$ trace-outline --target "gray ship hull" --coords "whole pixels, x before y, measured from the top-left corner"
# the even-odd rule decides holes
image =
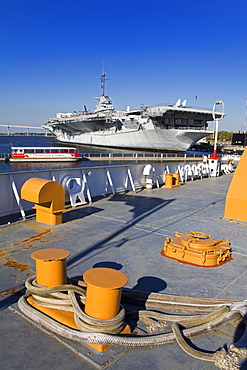
[[[182,152],[187,150],[188,148],[199,140],[211,133],[211,131],[203,130],[189,130],[167,129],[159,129],[147,130],[141,129],[143,130],[133,130],[126,132],[119,132],[115,133],[111,132],[108,133],[96,132],[80,134],[72,134],[58,130],[53,131],[59,141],[73,144],[77,144],[110,148],[134,149],[147,150],[154,150],[170,152]]]

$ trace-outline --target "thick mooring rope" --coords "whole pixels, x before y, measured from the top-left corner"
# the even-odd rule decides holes
[[[187,343],[185,339],[210,331],[223,324],[235,321],[238,322],[243,320],[247,313],[247,301],[219,300],[177,296],[162,294],[123,290],[122,303],[145,305],[148,308],[155,307],[156,311],[145,310],[125,310],[122,306],[117,316],[111,319],[98,320],[88,316],[84,311],[86,289],[73,284],[67,284],[56,287],[45,287],[37,285],[34,275],[26,280],[27,295],[21,297],[18,304],[20,310],[33,321],[51,331],[74,341],[97,344],[131,347],[143,347],[166,344],[176,341],[185,352],[194,357],[206,361],[211,361],[222,370],[238,370],[241,358],[247,357],[247,349],[241,348],[247,336],[247,328],[241,339],[236,343],[231,345],[228,351],[223,348],[213,353],[206,353],[200,350],[196,350]],[[74,320],[79,330],[71,329],[38,311],[27,302],[28,295],[32,295],[33,302],[41,306],[74,312]],[[126,336],[116,335],[120,333],[125,325],[124,318],[138,317],[146,325],[146,329],[149,335],[130,335]],[[184,312],[184,314],[170,314],[162,312],[156,312],[160,309],[176,312]],[[164,330],[168,325],[172,325],[172,331],[164,333]],[[201,313],[194,315],[192,313]]]
[[[227,351],[223,348],[213,353],[208,353],[194,349],[187,343],[183,337],[178,325],[173,323],[172,328],[173,332],[179,345],[186,353],[195,358],[206,361],[214,362],[216,366],[223,370],[236,370],[240,369],[239,362],[242,358],[247,358],[247,349],[240,348],[232,344],[229,349],[229,351]]]
[[[114,318],[108,319],[96,319],[87,315],[83,310],[85,298],[85,290],[72,284],[61,285],[56,287],[45,287],[41,286],[36,283],[35,276],[30,276],[25,283],[27,290],[27,294],[32,295],[33,302],[40,306],[50,308],[57,309],[65,311],[74,312],[74,319],[77,326],[81,331],[96,332],[101,332],[115,334],[120,333],[124,327],[125,310],[122,306],[119,312]],[[80,294],[80,302],[79,304],[76,294]]]

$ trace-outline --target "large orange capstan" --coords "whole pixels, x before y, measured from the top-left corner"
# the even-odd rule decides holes
[[[186,263],[206,267],[216,267],[231,260],[231,250],[230,245],[228,240],[222,242],[222,239],[214,240],[211,235],[208,235],[202,232],[191,231],[191,233],[181,235],[176,232],[174,238],[167,237],[164,243],[164,247],[161,253],[164,256],[178,260],[183,263]]]

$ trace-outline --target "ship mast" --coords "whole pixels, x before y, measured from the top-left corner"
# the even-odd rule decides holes
[[[106,74],[104,71],[104,67],[103,70],[100,80],[101,82],[101,88],[102,92],[100,97],[96,97],[92,98],[95,99],[99,101],[100,102],[96,105],[96,109],[95,112],[104,111],[114,111],[114,108],[111,101],[109,97],[105,95],[105,81],[109,79],[106,79]]]
[[[105,80],[106,74],[103,69],[103,72],[101,76],[101,82],[102,96],[105,96]]]
[[[106,78],[106,73],[104,72],[104,68],[101,76],[101,80],[100,78],[101,82],[102,97],[103,96],[105,96],[105,83],[106,79],[105,76]]]

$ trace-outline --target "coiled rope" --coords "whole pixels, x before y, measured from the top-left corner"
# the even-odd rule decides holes
[[[86,292],[84,288],[73,284],[68,284],[55,287],[44,287],[37,284],[33,275],[25,283],[27,289],[26,296],[21,297],[18,302],[19,309],[29,318],[33,321],[51,331],[74,341],[97,344],[131,347],[143,347],[166,344],[176,341],[187,354],[205,361],[211,361],[222,370],[235,370],[239,369],[238,361],[242,358],[247,357],[247,350],[238,345],[243,343],[247,334],[246,329],[241,341],[231,345],[228,352],[222,349],[213,353],[206,353],[195,349],[188,345],[185,339],[210,331],[225,323],[242,321],[247,313],[247,301],[243,301],[204,299],[192,297],[185,297],[154,293],[138,292],[125,289],[122,295],[122,303],[145,305],[148,308],[162,309],[186,313],[182,315],[177,315],[154,311],[146,310],[131,311],[125,310],[122,306],[117,316],[111,319],[94,319],[83,312]],[[33,301],[41,306],[74,312],[74,320],[79,330],[71,329],[64,325],[55,321],[34,308],[27,301],[27,295],[32,295]],[[116,335],[123,330],[125,317],[137,317],[146,324],[148,335],[130,335],[126,336]],[[171,324],[173,329],[169,332],[156,333]],[[200,315],[190,315],[191,312],[200,313]],[[184,327],[182,331],[179,326]]]
[[[85,302],[85,290],[75,285],[69,284],[52,287],[45,287],[41,286],[36,283],[35,276],[31,276],[26,280],[25,285],[27,289],[26,295],[32,295],[33,302],[40,306],[72,312],[74,312],[74,320],[77,326],[81,331],[94,332],[101,332],[115,334],[120,333],[124,327],[125,310],[122,306],[119,313],[114,318],[108,319],[97,319],[89,316],[82,310]],[[80,294],[79,300],[76,294]]]

